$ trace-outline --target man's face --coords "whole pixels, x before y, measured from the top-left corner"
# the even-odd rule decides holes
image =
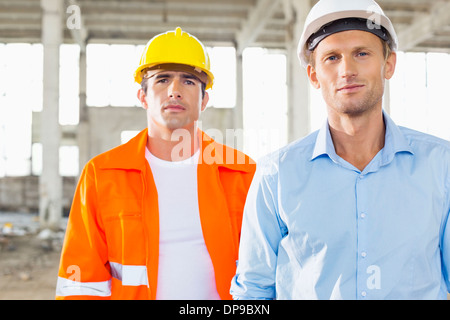
[[[170,130],[174,130],[182,128],[188,129],[193,127],[194,123],[199,119],[200,114],[206,107],[209,98],[207,92],[202,99],[202,83],[198,78],[188,72],[176,71],[159,71],[150,77],[147,81],[147,93],[140,89],[138,93],[138,97],[144,107],[147,111],[148,116],[149,126],[163,127]]]
[[[381,108],[385,79],[390,79],[393,75],[395,68],[396,56],[393,52],[385,61],[382,42],[376,35],[364,31],[352,30],[333,34],[321,41],[315,50],[315,66],[308,65],[307,72],[313,87],[322,89],[322,94],[330,112],[352,116],[358,116],[376,107]]]

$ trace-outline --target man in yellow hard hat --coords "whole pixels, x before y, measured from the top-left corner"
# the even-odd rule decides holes
[[[212,88],[214,77],[210,70],[209,57],[203,44],[193,36],[178,28],[154,37],[147,45],[135,74],[135,81],[141,84],[138,97],[147,113],[148,127],[127,143],[93,158],[84,168],[74,198],[62,253],[56,295],[61,299],[230,299],[229,288],[236,266],[243,208],[247,192],[255,170],[255,164],[249,157],[236,150],[215,142],[197,127],[197,122],[208,101],[207,89]]]
[[[239,263],[231,290],[235,299],[446,299],[450,286],[450,142],[399,126],[382,109],[385,81],[393,76],[396,63],[397,38],[391,22],[374,0],[319,0],[309,13],[298,48],[299,57],[312,85],[321,91],[327,106],[328,118],[321,129],[300,140],[294,142],[260,161],[246,202],[242,231]]]

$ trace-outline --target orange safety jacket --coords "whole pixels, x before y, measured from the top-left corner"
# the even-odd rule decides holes
[[[148,129],[145,129],[127,143],[95,157],[86,164],[80,177],[74,197],[65,236],[61,257],[56,294],[56,299],[155,299],[157,289],[159,246],[159,218],[157,192],[150,167],[145,157]],[[229,290],[232,278],[235,274],[243,210],[247,192],[256,168],[255,162],[243,153],[218,143],[199,130],[201,141],[201,155],[198,166],[198,199],[201,225],[204,238],[214,268],[217,291],[222,299],[232,299]]]

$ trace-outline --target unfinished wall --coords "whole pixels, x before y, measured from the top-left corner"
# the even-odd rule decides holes
[[[39,176],[25,176],[23,177],[8,177],[0,178],[0,211],[23,212],[30,212],[31,213],[38,212],[39,206]],[[63,177],[63,197],[62,201],[64,213],[66,216],[68,214],[77,182],[75,177]]]

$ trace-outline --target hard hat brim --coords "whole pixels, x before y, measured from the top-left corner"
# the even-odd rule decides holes
[[[152,69],[156,67],[156,68],[159,66],[166,65],[169,63],[158,63],[154,64],[149,64],[141,66],[135,71],[134,76],[135,82],[139,84],[143,81],[143,77],[142,73],[147,69]],[[207,75],[206,90],[211,89],[213,85],[214,81],[214,77],[212,73],[208,70],[194,66],[190,65],[179,64],[179,65],[183,65],[194,69],[197,68],[199,69]],[[178,70],[173,70],[176,71]]]
[[[145,69],[141,71],[141,78],[149,78],[161,72],[170,71],[184,72],[191,74],[195,77],[201,82],[207,85],[209,81],[209,77],[204,71],[196,67],[180,64],[160,64],[162,65],[157,65],[149,68],[145,68]]]

